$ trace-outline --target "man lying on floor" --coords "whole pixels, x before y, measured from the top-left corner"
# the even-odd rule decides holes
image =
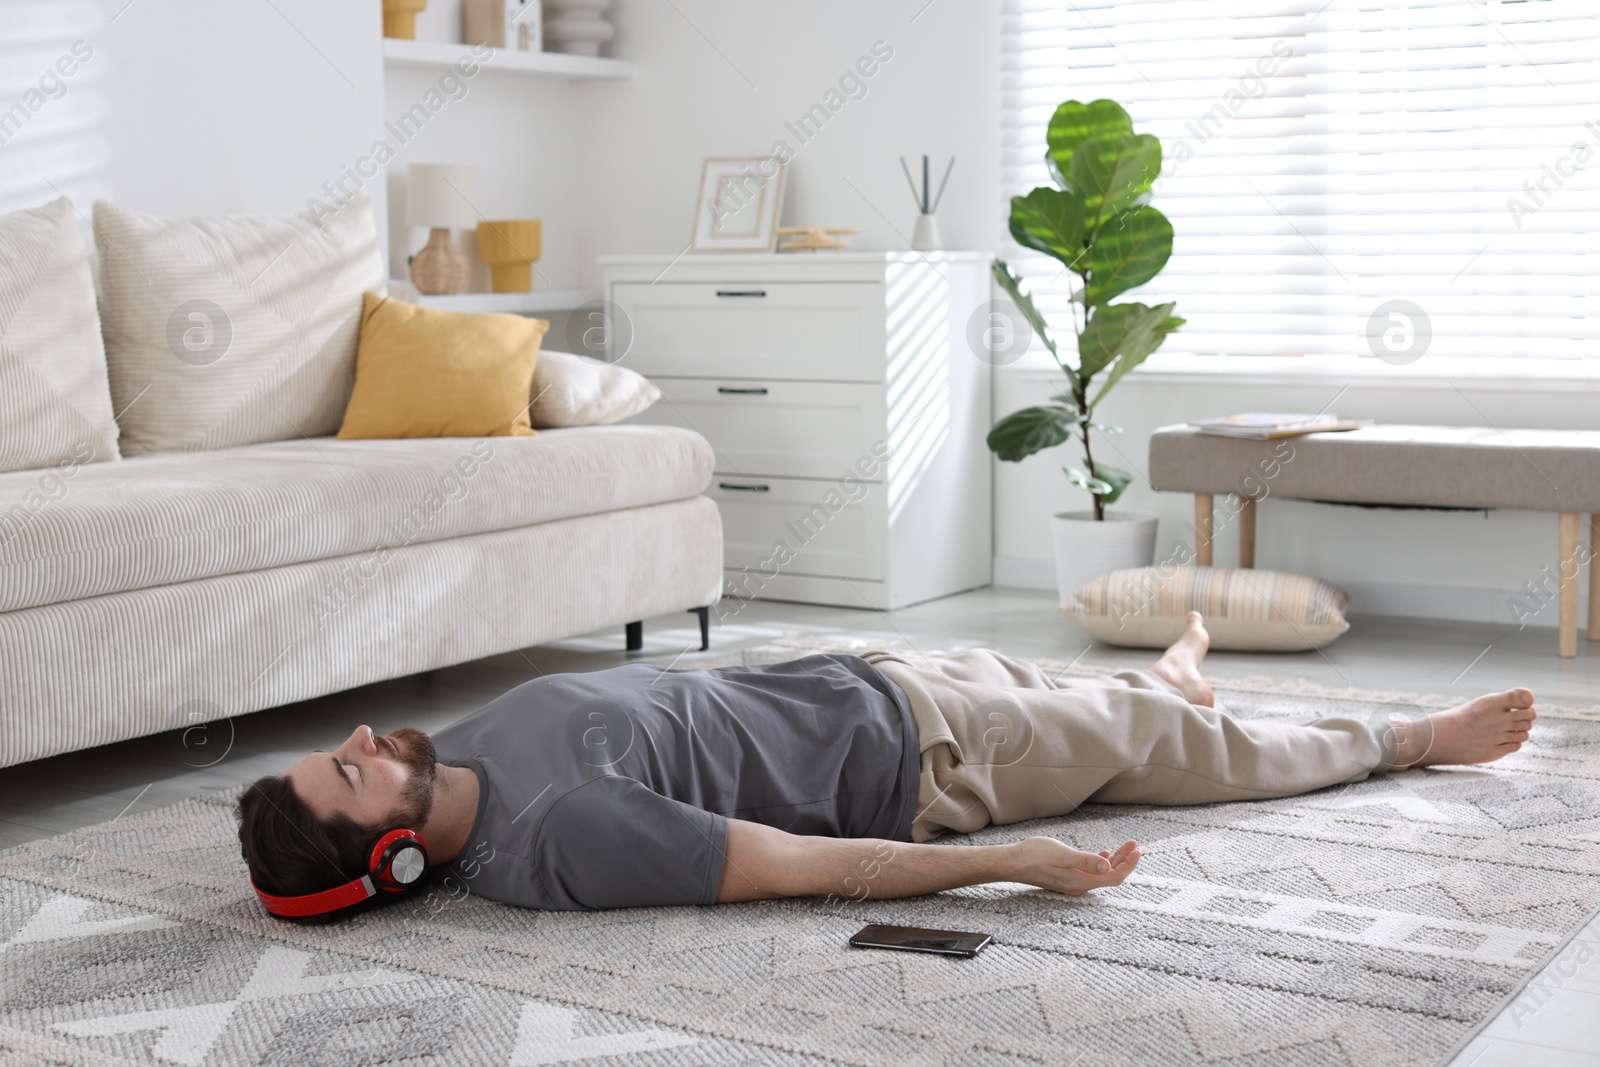
[[[534,909],[586,909],[711,903],[791,896],[905,897],[992,881],[1019,882],[1071,895],[1123,883],[1141,859],[1135,841],[1095,854],[1044,836],[982,847],[927,844],[944,833],[1064,814],[1086,802],[1179,805],[1283,797],[1414,765],[1487,763],[1520,748],[1535,718],[1532,692],[1515,688],[1385,729],[1344,717],[1305,723],[1236,719],[1218,710],[1199,669],[1210,639],[1194,612],[1186,634],[1149,669],[1100,678],[1053,678],[1036,666],[981,649],[932,659],[885,652],[813,655],[774,665],[672,670],[641,663],[590,673],[547,676],[526,683],[430,737],[410,728],[380,738],[363,725],[333,752],[313,752],[278,776],[260,778],[239,800],[240,840],[253,883],[268,909],[284,916],[325,911],[417,881],[427,865],[446,865],[471,894]]]

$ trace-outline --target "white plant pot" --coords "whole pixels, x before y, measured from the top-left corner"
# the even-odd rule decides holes
[[[1153,562],[1158,522],[1157,516],[1147,513],[1107,509],[1105,521],[1095,521],[1092,511],[1062,513],[1052,516],[1052,530],[1059,598],[1058,603],[1065,604],[1075,592],[1101,575],[1115,570],[1148,566]]]

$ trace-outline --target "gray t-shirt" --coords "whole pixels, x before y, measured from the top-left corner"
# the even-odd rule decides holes
[[[910,841],[920,771],[918,733],[903,691],[855,655],[820,654],[778,664],[702,669],[667,669],[639,663],[592,673],[552,675],[529,681],[433,735],[439,763],[470,767],[479,778],[480,800],[474,827],[451,872],[469,893],[525,907],[568,910],[715,903],[722,873],[728,817],[754,821],[797,834]]]

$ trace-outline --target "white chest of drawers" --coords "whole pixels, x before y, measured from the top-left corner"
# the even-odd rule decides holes
[[[990,364],[968,344],[968,320],[990,299],[987,253],[838,253],[602,257],[606,297],[617,309],[620,363],[652,379],[664,396],[639,421],[686,426],[708,438],[717,453],[711,489],[723,516],[729,595],[888,610],[989,584],[991,572],[991,458],[983,440],[991,423]]]

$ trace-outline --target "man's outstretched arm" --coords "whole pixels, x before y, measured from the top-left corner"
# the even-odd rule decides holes
[[[1120,885],[1135,868],[1140,857],[1136,842],[1130,841],[1117,850],[1092,853],[1077,850],[1049,837],[1032,837],[1013,844],[985,846],[917,844],[876,839],[847,839],[795,835],[754,822],[729,818],[723,871],[717,899],[719,903],[796,896],[833,896],[846,899],[878,899],[917,896],[942,890],[996,881],[1018,882],[1077,896],[1091,889]]]

